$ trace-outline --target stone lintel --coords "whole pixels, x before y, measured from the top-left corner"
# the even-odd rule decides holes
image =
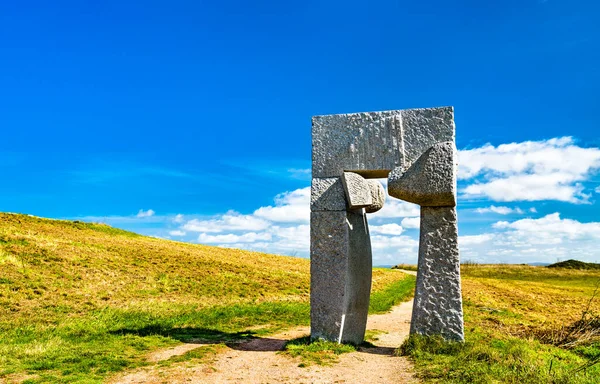
[[[312,126],[312,142],[313,146],[312,157],[312,175],[319,178],[340,177],[345,170],[361,174],[364,178],[377,178],[386,177],[391,170],[397,167],[407,168],[428,148],[435,143],[445,141],[454,141],[453,107],[441,107],[439,108],[413,109],[317,116],[313,117]]]

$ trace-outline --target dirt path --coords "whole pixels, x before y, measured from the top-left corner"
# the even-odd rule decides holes
[[[415,383],[410,362],[404,357],[393,356],[394,351],[408,335],[412,308],[412,300],[394,307],[390,313],[369,316],[367,329],[381,331],[372,342],[376,348],[361,348],[356,352],[341,355],[338,363],[326,367],[320,366],[298,367],[300,361],[278,353],[283,347],[286,341],[309,334],[309,327],[296,328],[267,338],[259,338],[227,348],[208,363],[197,365],[183,365],[161,369],[157,367],[141,369],[118,378],[111,382],[124,384],[143,383],[305,383],[367,383],[371,384],[384,383]],[[199,347],[198,344],[185,344],[174,348],[158,352],[148,358],[152,361],[160,361]]]

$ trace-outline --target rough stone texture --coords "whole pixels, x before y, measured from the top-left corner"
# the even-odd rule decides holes
[[[347,206],[344,189],[340,176],[335,178],[313,178],[311,188],[311,211],[346,211]]]
[[[455,133],[454,114],[453,107],[440,107],[442,108],[410,109],[401,111],[404,149],[406,168],[415,161],[430,147],[435,143],[448,141],[455,142]]]
[[[379,181],[370,179],[366,180],[369,186],[370,191],[372,200],[372,204],[364,209],[366,213],[373,213],[379,211],[384,205],[386,197],[385,189]]]
[[[372,269],[371,249],[366,217],[363,212],[327,211],[311,212],[311,338],[354,343],[358,344],[363,342],[368,311]]]
[[[455,207],[456,191],[453,107],[425,109],[399,110],[314,117],[312,127],[313,159],[311,200],[311,337],[346,342],[361,343],[364,337],[371,281],[371,248],[365,212],[375,212],[383,206],[385,194],[379,182],[362,178],[389,177],[392,194],[421,205],[421,236],[419,256],[419,273],[411,331],[415,333],[440,334],[449,339],[463,340],[462,315]]]
[[[368,184],[364,178],[358,174],[351,172],[344,172],[342,176],[342,182],[346,196],[346,201],[349,209],[357,209],[366,207],[372,205],[372,198],[370,188]]]
[[[411,332],[426,335],[440,334],[447,339],[463,341],[464,336],[458,240],[456,207],[421,207],[420,241],[417,279],[411,325]]]
[[[324,177],[339,176],[345,171],[360,171],[365,177],[386,177],[390,169],[403,164],[403,153],[402,132],[400,111],[385,111],[383,112],[373,112],[335,115],[317,116],[313,117],[312,139],[313,145],[313,177]]]
[[[424,153],[403,173],[400,167],[394,169],[388,176],[388,190],[391,196],[423,206],[456,206],[456,171],[455,150],[453,142],[443,142],[435,144]]]
[[[340,177],[344,171],[356,172],[367,178],[386,177],[391,170],[399,166],[407,168],[428,148],[437,142],[454,141],[453,107],[437,108],[401,110],[320,116],[313,117],[312,134],[313,149],[312,154],[313,167],[312,172],[313,177]]]

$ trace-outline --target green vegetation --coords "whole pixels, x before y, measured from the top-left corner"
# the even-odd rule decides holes
[[[600,264],[584,262],[576,260],[571,259],[564,261],[559,262],[546,266],[549,268],[565,268],[570,269],[591,270],[600,270]]]
[[[312,364],[323,365],[330,365],[338,361],[338,355],[345,353],[357,351],[356,350],[355,346],[348,344],[342,344],[321,340],[315,341],[311,341],[309,336],[300,338],[289,341],[286,345],[284,353],[292,357],[300,357],[301,359],[300,367],[305,367]]]
[[[155,350],[191,341],[201,344],[216,344],[234,342],[271,333],[286,327],[309,324],[309,261],[302,259],[182,243],[146,237],[100,224],[41,219],[24,215],[0,214],[0,382],[100,382],[119,371],[154,364],[146,357]],[[373,274],[374,301],[397,302],[387,287],[400,284],[405,275],[392,270],[376,269]],[[204,358],[212,353],[211,349],[202,348],[160,364],[168,364]],[[378,304],[378,311],[385,311],[385,304]]]
[[[388,312],[391,307],[397,305],[413,296],[416,282],[416,277],[411,275],[406,275],[405,278],[390,284],[385,288],[372,293],[370,300],[369,313],[372,314]]]
[[[414,361],[419,377],[427,381],[449,383],[485,383],[496,382],[519,383],[597,383],[600,376],[600,303],[598,297],[599,271],[552,269],[541,267],[494,265],[470,265],[462,267],[466,343],[445,342],[439,338],[414,336],[405,342],[398,352],[411,357]]]

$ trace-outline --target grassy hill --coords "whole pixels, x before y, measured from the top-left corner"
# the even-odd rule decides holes
[[[564,268],[569,269],[590,270],[600,270],[600,264],[596,263],[582,262],[582,261],[570,259],[570,260],[563,261],[548,265],[547,268]]]
[[[142,236],[100,224],[42,219],[30,216],[0,213],[0,382],[99,382],[119,370],[149,364],[143,357],[153,350],[191,340],[225,342],[273,332],[284,327],[309,323],[309,260],[177,242]],[[384,311],[410,293],[415,279],[390,270],[374,269],[372,311]]]

